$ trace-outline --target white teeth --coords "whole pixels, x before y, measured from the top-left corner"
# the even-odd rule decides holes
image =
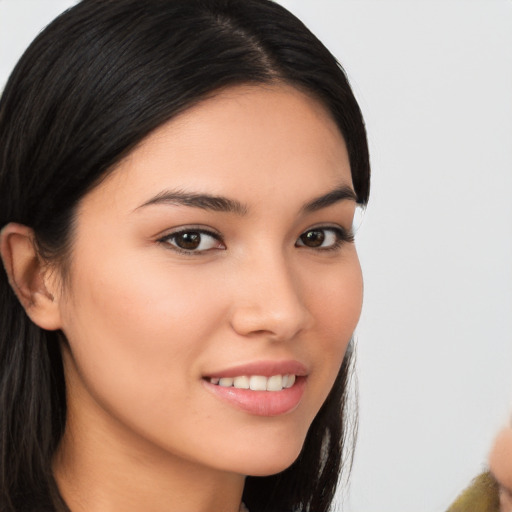
[[[293,374],[289,374],[291,375],[288,375],[286,386],[284,386],[282,387],[290,388],[294,385],[296,378],[297,377]]]
[[[267,388],[267,378],[263,376],[251,376],[249,380],[250,384],[250,388],[251,390],[260,391],[265,391]]]
[[[239,376],[232,378],[225,377],[221,378],[215,377],[208,379],[213,384],[225,387],[234,387],[240,389],[249,389],[255,391],[279,391],[290,388],[294,385],[296,378],[295,374],[286,374],[282,375],[274,375],[270,377],[260,376]]]
[[[250,387],[250,382],[249,377],[245,376],[234,377],[233,385],[235,388],[242,389],[249,389]]]
[[[272,376],[267,379],[266,390],[271,391],[279,391],[283,389],[282,380],[283,380],[281,375],[274,375],[276,376]]]

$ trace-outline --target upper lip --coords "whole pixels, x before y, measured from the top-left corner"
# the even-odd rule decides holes
[[[244,364],[238,365],[223,369],[214,371],[204,376],[209,377],[220,377],[218,378],[226,377],[249,376],[256,375],[268,377],[275,375],[295,374],[297,376],[306,376],[308,372],[305,365],[295,360],[271,361],[256,361]]]

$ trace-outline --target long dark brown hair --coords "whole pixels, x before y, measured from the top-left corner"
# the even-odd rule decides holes
[[[369,160],[365,128],[361,113],[341,66],[319,40],[294,15],[270,0],[84,0],[53,21],[32,43],[13,71],[0,100],[0,227],[14,221],[33,228],[40,254],[51,261],[65,261],[70,248],[74,215],[79,200],[143,139],[169,119],[224,87],[240,84],[288,83],[315,96],[330,112],[346,142],[354,187],[360,204],[366,204],[369,193]],[[64,431],[66,419],[65,383],[59,346],[60,333],[43,330],[30,321],[8,283],[5,271],[0,269],[0,509],[4,512],[68,510],[58,491],[51,469],[51,460]],[[243,498],[251,512],[297,511],[324,512],[330,508],[343,463],[344,445],[350,423],[346,410],[347,380],[350,374],[350,353],[349,349],[332,390],[310,428],[302,451],[295,463],[280,474],[264,477],[247,477]]]

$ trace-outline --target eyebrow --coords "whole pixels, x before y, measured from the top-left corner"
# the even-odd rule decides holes
[[[221,196],[198,193],[190,193],[178,190],[174,191],[170,191],[166,190],[161,192],[137,208],[138,209],[146,206],[158,204],[166,204],[199,208],[212,211],[234,213],[243,217],[247,212],[247,207],[238,201]]]
[[[357,202],[357,195],[351,187],[347,185],[341,185],[328,193],[312,200],[304,205],[301,210],[307,213],[311,213],[330,206],[342,201],[348,200]]]
[[[249,209],[247,206],[236,200],[222,196],[199,193],[194,193],[177,190],[164,190],[135,209],[137,210],[150,205],[165,204],[198,208],[218,212],[232,213],[242,216],[247,214]],[[345,185],[341,185],[333,190],[308,202],[301,207],[302,213],[309,213],[317,211],[342,201],[347,200],[357,202],[357,197],[353,189],[349,186]]]

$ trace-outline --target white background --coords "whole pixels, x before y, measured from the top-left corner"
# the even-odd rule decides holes
[[[346,512],[441,512],[472,477],[482,469],[495,431],[506,421],[512,405],[512,0],[281,0],[323,40],[346,69],[367,121],[373,168],[372,197],[357,239],[365,276],[365,306],[357,333],[360,416],[360,430],[350,493],[339,500]],[[73,2],[64,0],[0,0],[0,88],[28,42],[51,18]]]

